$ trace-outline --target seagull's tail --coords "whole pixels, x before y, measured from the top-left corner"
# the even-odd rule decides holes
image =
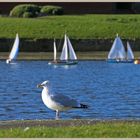
[[[85,109],[89,107],[89,106],[84,104],[80,104],[80,106],[78,107],[72,107],[74,108]]]
[[[80,108],[88,108],[89,106],[84,104],[80,104]]]

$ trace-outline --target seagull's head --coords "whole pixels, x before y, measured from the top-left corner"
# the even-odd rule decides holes
[[[40,88],[47,87],[47,86],[49,83],[48,79],[47,81],[42,82],[42,83],[37,85],[37,88]]]

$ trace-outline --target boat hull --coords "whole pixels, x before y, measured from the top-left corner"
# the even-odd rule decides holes
[[[120,60],[112,59],[108,59],[107,62],[110,63],[133,63],[135,61],[133,60]]]
[[[70,60],[71,61],[52,61],[47,64],[51,65],[74,65],[78,64],[78,61],[74,61]]]

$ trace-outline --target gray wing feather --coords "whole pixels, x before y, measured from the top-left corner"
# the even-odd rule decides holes
[[[65,106],[66,107],[78,107],[78,102],[76,100],[72,99],[67,96],[65,96],[61,94],[53,94],[55,95],[51,95],[51,99],[56,102],[60,104],[61,105]]]

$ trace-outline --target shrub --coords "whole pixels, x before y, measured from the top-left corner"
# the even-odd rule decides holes
[[[17,17],[24,17],[22,16],[34,17],[38,16],[38,12],[39,13],[41,8],[39,8],[41,7],[33,4],[23,4],[21,5],[15,6],[10,12],[10,16]]]
[[[29,18],[33,17],[33,14],[30,12],[24,12],[23,17],[25,18]]]
[[[44,15],[62,15],[63,13],[63,8],[58,6],[43,6],[41,10],[41,13]]]

